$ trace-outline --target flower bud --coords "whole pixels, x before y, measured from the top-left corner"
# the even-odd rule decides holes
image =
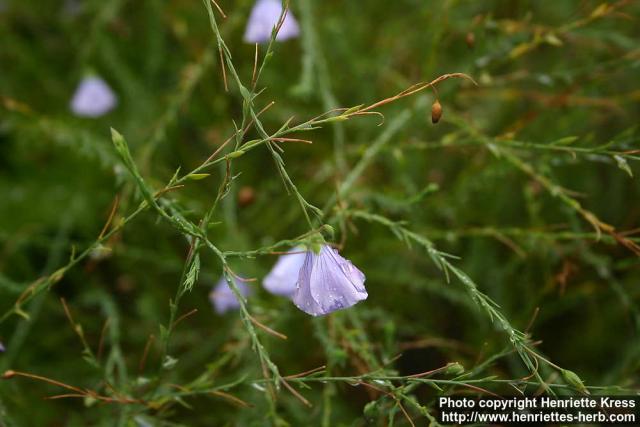
[[[457,376],[463,374],[465,371],[464,367],[459,363],[458,362],[454,362],[452,363],[448,363],[446,366],[446,371],[445,369],[446,374]]]
[[[580,378],[575,372],[565,369],[561,369],[560,372],[565,382],[566,382],[571,386],[582,393],[589,394],[588,389],[584,385],[584,384]]]
[[[324,237],[328,238],[329,240],[333,240],[335,234],[335,230],[334,229],[331,225],[327,224],[323,224],[320,230]]]
[[[367,419],[373,419],[379,416],[379,412],[380,408],[379,409],[378,401],[369,401],[365,406],[363,410],[363,413]]]

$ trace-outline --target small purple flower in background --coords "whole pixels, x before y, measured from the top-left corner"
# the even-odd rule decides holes
[[[76,17],[82,13],[85,6],[80,0],[65,0],[62,11],[64,16],[70,18]]]
[[[1,341],[0,344],[0,352],[5,352],[6,348],[5,350],[5,347]]]
[[[223,276],[209,294],[210,300],[217,314],[221,315],[230,310],[235,310],[239,308],[240,304],[224,277]],[[245,297],[249,295],[249,288],[245,283],[236,280],[236,284],[242,296]]]
[[[318,254],[311,251],[306,252],[304,263],[299,273],[296,292],[293,297],[294,304],[303,311],[314,316],[324,315],[335,311],[349,307],[369,297],[364,286],[365,275],[349,261],[340,256],[336,250],[324,244]]]
[[[272,30],[277,24],[282,12],[282,5],[280,0],[258,0],[255,4],[251,12],[246,28],[244,36],[244,41],[248,43],[265,43],[270,40]],[[299,25],[289,9],[283,23],[276,37],[276,41],[284,41],[299,36]]]
[[[78,86],[74,94],[70,104],[70,108],[75,115],[83,117],[98,117],[104,115],[115,107],[117,103],[117,98],[111,89],[104,80],[98,77],[92,76],[83,79]]]
[[[304,263],[307,253],[304,247],[299,246],[290,250],[287,254],[280,256],[273,268],[263,281],[263,285],[265,289],[274,294],[291,298],[296,290],[296,286],[301,268]]]

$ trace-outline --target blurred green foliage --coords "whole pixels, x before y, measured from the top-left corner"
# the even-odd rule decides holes
[[[266,143],[231,161],[231,176],[223,160],[205,171],[211,175],[160,195],[158,204],[169,219],[147,208],[95,247],[117,197],[118,202],[107,231],[119,226],[143,202],[142,194],[111,141],[110,126],[125,136],[135,165],[148,188],[159,192],[180,167],[180,177],[199,166],[240,126],[247,108],[227,66],[225,87],[216,38],[209,23],[206,1],[7,1],[0,8],[0,311],[0,339],[8,349],[0,358],[0,368],[54,379],[89,392],[84,398],[42,399],[75,391],[21,375],[0,382],[0,426],[165,425],[406,425],[433,422],[436,395],[469,393],[468,383],[497,393],[534,392],[544,380],[552,394],[579,394],[559,367],[576,372],[593,393],[638,391],[640,349],[637,229],[640,215],[638,178],[640,97],[640,5],[636,2],[441,1],[291,1],[291,10],[301,23],[301,39],[274,44],[274,54],[262,73],[253,109],[276,103],[259,116],[266,131],[272,134],[294,115],[292,126],[333,109],[373,103],[446,73],[465,72],[479,83],[454,78],[437,84],[437,96],[444,108],[441,122],[432,126],[429,113],[436,93],[428,89],[377,108],[386,117],[358,116],[291,135],[314,143],[282,142],[285,169],[305,201],[324,209],[323,221],[336,228],[335,243],[366,274],[369,299],[348,310],[313,320],[286,300],[266,293],[259,284],[276,260],[276,255],[228,256],[229,267],[245,277],[257,277],[247,308],[253,319],[235,314],[215,316],[206,295],[223,272],[219,257],[205,247],[199,252],[201,269],[195,287],[174,306],[172,335],[161,332],[170,324],[171,304],[192,262],[189,246],[197,239],[174,221],[178,216],[197,226],[214,202],[224,180],[235,177],[214,211],[205,236],[222,251],[246,252],[296,238],[310,230],[294,192],[287,191]],[[252,1],[219,0],[227,18],[212,9],[240,80],[249,88],[254,68],[254,46],[241,42]],[[116,109],[98,120],[73,117],[68,104],[78,82],[90,71],[104,77],[120,100]],[[323,366],[324,371],[289,379],[275,391],[256,353],[257,340],[283,377]],[[474,297],[472,284],[498,304],[497,312],[516,330],[528,333],[514,340]],[[445,258],[474,282],[448,280],[430,243],[411,239],[410,232],[460,259]],[[518,340],[533,348],[538,377],[522,380],[532,372],[516,353]],[[466,367],[438,371],[415,382],[405,376],[437,369],[455,361]],[[261,329],[259,323],[288,336],[284,341]],[[242,140],[264,139],[253,126]],[[70,324],[60,300],[65,300],[77,328]],[[179,317],[198,309],[175,325]]]

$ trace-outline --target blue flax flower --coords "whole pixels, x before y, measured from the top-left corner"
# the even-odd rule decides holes
[[[258,0],[255,4],[249,17],[244,36],[244,41],[248,43],[266,43],[270,40],[272,30],[278,23],[282,10],[282,3],[278,0]],[[299,26],[296,20],[289,9],[283,23],[276,37],[276,41],[284,41],[298,36],[300,31]]]
[[[222,315],[228,311],[237,309],[240,307],[240,303],[229,286],[224,276],[223,276],[212,290],[209,295],[210,300],[217,314]],[[249,295],[249,288],[245,283],[236,280],[236,284],[242,296],[245,297]]]
[[[101,116],[109,112],[116,106],[117,102],[116,96],[106,82],[101,78],[94,76],[90,76],[83,79],[78,86],[70,103],[70,108],[75,115],[82,117],[89,117],[93,118]]]
[[[296,291],[293,296],[293,302],[298,308],[307,313],[314,316],[324,315],[342,309],[347,308],[367,298],[368,294],[364,286],[365,275],[349,261],[339,255],[336,249],[323,244],[319,252],[310,251],[306,253],[304,262],[299,272]]]
[[[273,268],[263,281],[263,285],[265,289],[274,294],[291,298],[295,292],[299,273],[306,257],[306,250],[301,245],[290,250],[287,254],[280,256]]]

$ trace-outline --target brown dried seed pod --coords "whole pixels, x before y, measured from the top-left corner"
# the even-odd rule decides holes
[[[431,114],[431,119],[434,124],[438,123],[442,115],[442,107],[438,100],[436,99],[432,105]]]
[[[465,37],[465,41],[468,47],[471,49],[475,46],[475,34],[472,32],[468,32]]]
[[[241,207],[247,206],[253,203],[255,199],[255,192],[253,188],[249,186],[244,186],[239,190],[238,195],[238,202]]]

